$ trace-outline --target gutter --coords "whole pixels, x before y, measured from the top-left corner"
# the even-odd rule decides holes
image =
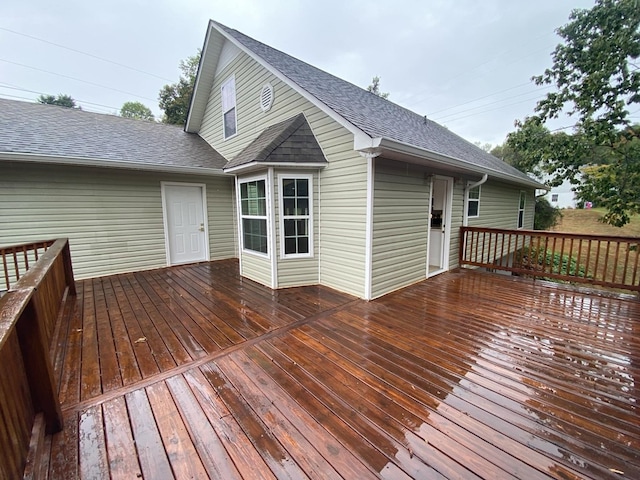
[[[0,161],[27,162],[35,163],[94,167],[111,168],[168,173],[175,173],[214,176],[220,175],[225,176],[229,175],[220,168],[194,167],[188,166],[142,163],[122,160],[104,159],[88,157],[60,156],[27,153],[11,152],[0,152]]]
[[[468,161],[452,157],[411,145],[406,143],[384,138],[374,139],[373,144],[378,146],[383,150],[405,154],[428,160],[434,161],[452,167],[482,174],[489,174],[493,177],[509,181],[514,182],[534,188],[543,189],[547,187],[532,179],[526,179],[489,168],[476,165]]]

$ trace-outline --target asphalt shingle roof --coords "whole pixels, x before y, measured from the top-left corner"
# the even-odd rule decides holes
[[[530,183],[532,179],[523,173],[433,121],[359,87],[251,38],[235,30],[216,22],[212,23],[296,84],[316,98],[349,122],[373,138],[381,137],[410,145],[456,159]]]
[[[17,153],[63,157],[76,157],[118,162],[129,162],[144,165],[175,167],[195,167],[211,169],[221,169],[227,160],[198,135],[184,132],[181,127],[96,113],[50,105],[0,99],[0,153]]]
[[[224,167],[228,169],[253,162],[297,163],[297,164],[326,162],[324,155],[304,115],[302,113],[267,128]]]

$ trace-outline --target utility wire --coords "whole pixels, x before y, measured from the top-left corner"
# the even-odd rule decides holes
[[[437,117],[432,120],[436,121],[440,121],[445,118],[459,115],[459,114],[483,108],[492,105],[500,103],[516,98],[537,93],[543,90],[548,89],[553,87],[551,86],[547,86],[535,90],[511,96],[498,100],[474,107],[449,114]],[[531,98],[539,98],[539,94],[534,97]]]
[[[107,86],[70,76],[50,71],[27,65],[21,63],[15,62],[0,58],[0,61],[3,62],[46,73],[54,75],[73,80],[95,86],[140,98],[154,102],[157,101],[156,100],[133,93],[117,89]]]
[[[34,36],[20,32],[15,31],[4,27],[0,27],[0,30],[8,32],[13,34],[22,36],[61,48],[83,55],[127,69],[163,80],[172,82],[176,79],[170,79],[133,67],[102,57],[67,46]]]
[[[460,117],[447,120],[447,122],[455,122],[469,117],[478,115],[493,111],[500,110],[511,106],[520,104],[528,102],[534,100],[544,97],[539,95],[539,96],[523,100],[518,102],[514,102],[509,104],[494,108],[485,110]]]

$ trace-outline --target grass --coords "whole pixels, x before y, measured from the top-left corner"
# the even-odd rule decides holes
[[[604,209],[567,209],[562,211],[563,216],[558,224],[550,230],[559,232],[594,235],[637,237],[638,241],[636,245],[640,244],[640,216],[637,215],[631,218],[631,222],[623,227],[615,227],[602,223],[600,219],[604,213]],[[595,253],[593,249],[589,257],[590,259],[587,269],[590,277],[594,275],[600,279],[604,273],[605,278],[609,279],[616,278],[617,282],[622,278],[624,261],[627,251],[626,247],[620,251],[616,263],[616,253],[613,246],[607,256],[607,273],[602,272],[605,262],[602,257],[598,266],[599,273],[595,273]],[[636,246],[636,250],[629,250],[629,265],[626,272],[627,283],[633,281],[634,265],[638,265],[639,259],[636,259],[640,253]],[[588,247],[586,245],[581,248],[580,257],[580,263],[586,259]]]
[[[551,229],[551,231],[574,233],[616,236],[629,236],[640,237],[640,215],[633,216],[630,223],[620,228],[605,224],[599,221],[605,212],[605,209],[562,209],[563,216],[557,226]]]

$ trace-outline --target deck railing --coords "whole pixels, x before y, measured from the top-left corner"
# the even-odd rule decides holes
[[[626,290],[640,291],[640,237],[603,236],[527,230],[509,230],[475,227],[461,227],[461,236],[459,256],[459,266],[476,266],[494,270],[510,271],[520,275],[551,279],[574,283],[582,283]]]
[[[68,240],[60,239],[49,243],[46,252],[39,254],[36,263],[31,262],[29,270],[20,274],[20,278],[0,300],[0,478],[22,478],[36,415],[42,414],[46,431],[51,433],[62,429],[62,418],[53,372],[50,349],[61,305],[66,293],[75,295],[75,289]]]
[[[9,290],[12,284],[18,281],[23,274],[32,266],[37,262],[39,258],[54,242],[52,239],[48,241],[35,242],[24,244],[4,247],[0,247],[0,259],[2,263],[2,279],[0,282],[0,292]]]

